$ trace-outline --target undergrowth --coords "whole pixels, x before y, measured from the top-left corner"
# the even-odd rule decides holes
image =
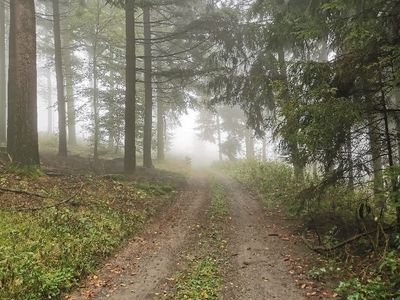
[[[306,174],[305,180],[300,183],[294,179],[292,168],[287,164],[276,162],[239,161],[221,163],[217,165],[220,170],[241,182],[253,191],[258,193],[267,207],[281,206],[289,213],[302,217],[305,229],[318,236],[318,240],[327,247],[333,246],[360,233],[378,228],[375,216],[379,215],[379,209],[371,199],[371,189],[368,185],[354,189],[349,189],[345,183],[339,183],[325,189],[323,193],[315,194],[314,192],[319,183],[318,179]],[[395,243],[393,237],[385,233],[379,240],[375,240],[376,234],[359,239],[348,245],[333,252],[325,252],[331,258],[326,260],[323,265],[313,266],[308,272],[309,276],[314,279],[320,281],[336,278],[339,283],[336,291],[343,299],[356,300],[378,300],[391,299],[400,300],[400,255],[399,238]],[[388,224],[393,221],[393,209],[388,209],[384,219],[381,224]],[[363,220],[358,216],[363,213]]]
[[[84,183],[84,187],[72,201],[62,206],[56,206],[41,210],[30,210],[30,200],[23,199],[19,202],[15,200],[19,195],[5,195],[14,203],[28,205],[25,212],[16,212],[8,206],[0,208],[0,299],[21,300],[58,299],[61,294],[75,286],[82,277],[95,270],[98,263],[114,252],[124,240],[139,229],[148,217],[160,208],[165,202],[172,191],[172,187],[145,184],[137,185],[115,181],[109,181],[91,177],[75,179]],[[37,180],[20,178],[15,184],[22,188],[21,182],[29,182],[26,188],[33,187],[50,190],[50,196],[67,197],[65,188],[70,189],[75,188],[65,179],[55,180],[44,178]],[[3,176],[1,182],[11,184],[11,180]],[[4,194],[0,204],[8,202]],[[40,205],[48,205],[52,200],[47,200]],[[39,202],[35,200],[35,208]]]

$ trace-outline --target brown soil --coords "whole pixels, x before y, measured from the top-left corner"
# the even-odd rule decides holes
[[[224,284],[221,299],[233,300],[296,299],[329,299],[329,294],[322,285],[307,281],[304,270],[308,261],[316,258],[301,243],[298,235],[294,234],[296,228],[277,211],[271,212],[266,211],[258,200],[247,192],[236,182],[221,175],[219,179],[225,186],[230,209],[230,214],[227,219],[224,239],[227,241],[228,265],[224,273]],[[163,293],[164,289],[168,289],[168,281],[180,268],[183,253],[188,253],[188,249],[196,247],[202,228],[209,202],[209,191],[206,179],[202,176],[191,180],[187,191],[183,192],[172,206],[156,218],[143,233],[131,240],[126,247],[106,264],[95,274],[89,277],[76,292],[65,297],[65,299],[165,299],[167,292]]]
[[[207,190],[204,179],[198,178],[189,182],[189,189],[181,194],[173,206],[163,213],[140,235],[132,239],[125,248],[86,281],[81,288],[71,295],[65,297],[68,299],[114,299],[118,300],[131,299],[147,299],[158,298],[157,290],[161,284],[176,267],[179,250],[189,242],[191,233],[197,226],[197,222],[204,215],[208,199]]]

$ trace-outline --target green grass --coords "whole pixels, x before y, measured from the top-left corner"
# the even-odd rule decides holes
[[[227,208],[225,191],[223,185],[218,182],[215,178],[211,178],[210,182],[211,194],[211,198],[210,217],[213,219],[220,219],[226,216],[228,212]]]
[[[207,257],[196,261],[191,264],[187,272],[178,274],[177,282],[178,280],[177,288],[176,299],[211,299],[218,299],[220,288],[221,290],[222,282],[219,272],[219,265],[217,261],[210,257]]]
[[[169,187],[157,187],[153,185],[149,188],[141,186],[125,185],[118,183],[102,182],[98,181],[89,184],[95,184],[96,188],[85,188],[75,202],[67,206],[32,212],[23,212],[0,211],[0,300],[25,300],[58,299],[61,293],[68,290],[77,285],[80,279],[94,270],[99,263],[118,249],[125,239],[141,228],[147,218],[161,207],[167,198],[159,195],[166,195],[173,190]]]
[[[202,245],[201,249],[195,249],[201,253],[196,255],[198,258],[190,262],[185,271],[181,272],[176,275],[176,290],[173,299],[183,300],[186,299],[218,299],[222,286],[222,277],[221,273],[222,263],[224,258],[222,254],[221,249],[225,247],[223,240],[222,227],[223,222],[228,213],[225,191],[223,185],[218,182],[213,176],[210,180],[211,201],[208,216],[208,221],[206,232],[204,239],[200,244]]]
[[[277,204],[285,204],[285,206],[292,206],[294,209],[298,204],[294,202],[294,196],[303,188],[293,179],[293,170],[289,165],[277,162],[261,162],[253,160],[243,160],[245,161],[227,162],[221,163],[217,165],[218,169],[242,183],[258,193],[267,207],[274,206]]]

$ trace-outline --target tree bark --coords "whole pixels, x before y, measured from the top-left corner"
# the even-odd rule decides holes
[[[36,55],[36,31],[35,8],[34,0],[14,0],[10,2],[10,44],[9,59],[8,114],[8,138],[7,145],[8,151],[15,164],[40,166],[38,146],[37,117],[37,78]]]
[[[164,109],[163,104],[161,99],[159,99],[157,103],[157,160],[160,161],[164,161],[165,159],[165,137],[164,116]]]
[[[92,64],[93,86],[93,120],[94,124],[93,141],[93,152],[94,160],[98,160],[99,156],[98,149],[100,137],[100,129],[99,114],[98,91],[98,56],[97,58],[98,52],[98,38],[100,22],[100,0],[97,1],[96,17],[95,32],[94,37],[92,43]]]
[[[73,72],[71,58],[71,52],[70,47],[71,39],[70,35],[69,28],[65,28],[66,32],[63,36],[64,45],[63,54],[63,59],[65,74],[66,97],[67,111],[67,116],[68,138],[68,144],[72,146],[77,145],[76,134],[76,118],[75,105],[73,79]]]
[[[218,112],[217,111],[216,117],[217,127],[217,131],[218,147],[219,157],[219,161],[221,161],[223,160],[222,151],[222,146],[221,129],[220,116]]]
[[[5,5],[4,1],[0,1],[0,143],[5,145],[7,141],[6,138],[6,133],[7,129],[6,122],[7,122],[6,117],[7,119],[6,111],[7,107],[6,102],[7,95],[6,88],[6,60],[5,37],[6,39],[5,32]]]
[[[135,0],[125,0],[126,37],[126,88],[125,111],[125,142],[124,165],[125,172],[132,173],[136,170],[136,146],[135,139],[136,135],[135,131],[136,109],[136,56],[135,33]]]
[[[99,118],[98,96],[98,76],[97,55],[97,42],[94,43],[92,56],[93,54],[93,115],[94,127],[93,146],[93,150],[94,160],[97,160],[99,156],[98,153],[98,146],[100,137]]]
[[[47,122],[48,120],[47,126],[48,124],[47,130],[49,134],[52,134],[53,132],[53,109],[52,94],[52,90],[51,73],[49,72],[47,72]]]
[[[145,100],[144,130],[143,135],[143,166],[146,168],[151,168],[153,167],[151,154],[152,150],[152,112],[153,106],[152,83],[152,62],[151,39],[151,14],[150,7],[146,4],[143,8],[144,39],[144,62]]]
[[[64,80],[62,64],[62,51],[61,40],[60,23],[59,0],[53,0],[53,14],[54,20],[53,24],[54,28],[54,34],[55,56],[56,75],[57,85],[57,96],[58,118],[59,142],[59,147],[58,154],[61,156],[67,156],[67,144],[66,121],[66,107],[64,91]]]
[[[381,195],[383,191],[383,173],[382,175],[383,168],[380,139],[379,136],[380,134],[379,129],[380,125],[378,120],[376,116],[371,113],[369,113],[367,117],[368,123],[368,130],[370,146],[370,152],[372,159],[373,176],[373,180],[374,192],[376,196],[376,201],[381,202]]]
[[[353,158],[352,143],[352,139],[351,130],[349,130],[349,132],[346,138],[346,150],[347,154],[348,182],[348,187],[350,190],[354,190],[354,169]]]

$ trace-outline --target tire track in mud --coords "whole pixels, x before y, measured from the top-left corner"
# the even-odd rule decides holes
[[[207,213],[210,208],[210,191],[206,177],[191,179],[187,192],[183,192],[172,206],[150,223],[143,232],[130,241],[125,247],[100,270],[86,281],[81,288],[66,298],[71,300],[98,299],[131,300],[166,299],[174,289],[174,283],[170,278],[187,267],[187,255],[196,257],[203,251],[201,245],[207,232]],[[293,245],[277,237],[286,234],[268,218],[261,203],[242,188],[238,182],[219,174],[214,175],[224,187],[228,209],[228,214],[220,231],[226,247],[220,254],[225,256],[224,268],[221,272],[223,283],[220,299],[227,300],[265,300],[274,299],[297,300],[305,299],[303,291],[298,288],[290,274],[290,266],[284,259],[293,252]]]
[[[143,233],[134,238],[112,259],[100,270],[94,275],[90,276],[81,288],[65,298],[72,300],[95,299],[113,299],[117,300],[148,299],[158,298],[156,292],[164,279],[176,269],[178,254],[183,247],[190,242],[190,233],[206,212],[209,198],[208,191],[204,177],[190,180],[188,191],[183,192],[172,206],[165,212],[158,216],[156,220],[147,226]]]
[[[271,223],[266,216],[265,211],[260,202],[248,194],[238,182],[221,175],[217,177],[224,184],[230,208],[230,226],[228,226],[228,248],[231,253],[231,261],[232,269],[225,280],[227,282],[221,299],[232,300],[240,300],[244,299],[253,300],[281,299],[290,300],[296,300],[305,299],[302,292],[296,285],[293,279],[289,273],[290,269],[283,259],[290,251],[288,242],[269,235],[275,234],[277,229],[272,229]]]

